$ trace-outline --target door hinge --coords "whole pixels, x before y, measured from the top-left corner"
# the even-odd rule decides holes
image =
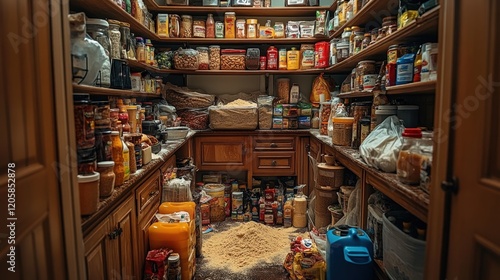
[[[449,192],[453,194],[457,194],[459,189],[458,180],[456,177],[452,177],[451,179],[444,181],[442,181],[441,186],[441,187],[445,192]]]

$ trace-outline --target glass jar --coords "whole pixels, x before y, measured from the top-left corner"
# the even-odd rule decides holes
[[[192,38],[193,36],[192,32],[193,28],[193,23],[192,16],[188,15],[182,15],[181,25],[180,32],[180,37],[183,38]]]
[[[154,119],[153,113],[153,109],[152,102],[145,102],[143,103],[145,112],[145,116],[144,120],[150,121]]]
[[[97,129],[96,127],[95,132],[95,145],[97,160],[98,162],[103,161],[108,161],[112,160],[111,153],[111,130],[110,128],[106,129]]]
[[[248,48],[246,54],[246,68],[249,70],[258,70],[260,65],[259,61],[260,59],[260,49],[258,48]]]
[[[236,22],[236,38],[246,38],[246,23],[245,19],[237,19]]]
[[[235,38],[235,32],[236,26],[235,28],[236,20],[235,12],[225,12],[224,23],[224,37],[227,38]]]
[[[315,129],[319,129],[320,120],[319,113],[319,109],[317,108],[313,108],[312,110],[312,114],[313,116],[311,120],[311,128]]]
[[[220,68],[220,46],[216,45],[213,45],[209,46],[209,69],[212,70],[219,70]]]
[[[423,190],[428,192],[430,191],[431,175],[432,160],[433,152],[433,132],[422,132],[422,136],[420,144],[420,152],[422,156],[422,161],[420,173],[420,186]]]
[[[216,21],[215,24],[215,38],[224,38],[224,31],[225,29],[224,22],[218,21]]]
[[[110,20],[109,21],[109,32],[111,47],[110,58],[113,59],[120,59],[121,57],[122,50],[121,37],[120,26],[118,21]]]
[[[173,60],[175,69],[188,70],[197,70],[199,66],[198,63],[198,52],[194,49],[180,49],[174,52]]]
[[[359,90],[359,91],[363,90],[363,77],[366,75],[372,74],[376,74],[375,63],[376,62],[371,60],[367,60],[365,61],[360,61],[357,66],[355,74],[356,78],[355,85],[354,84],[355,88],[354,90]]]
[[[403,183],[412,185],[416,185],[420,184],[420,173],[422,160],[422,156],[420,153],[420,142],[422,135],[421,128],[405,128],[405,129],[402,135],[403,137],[403,143],[400,150],[397,163],[397,176],[399,180]]]
[[[348,58],[349,56],[349,43],[345,41],[342,41],[337,44],[337,62],[341,62]]]
[[[181,278],[181,274],[180,255],[177,253],[171,253],[168,257],[168,262],[167,279],[179,279]]]
[[[371,34],[369,33],[365,33],[364,36],[363,41],[362,39],[361,50],[367,49],[366,48],[370,45],[371,39]]]
[[[141,141],[142,135],[140,134],[132,134],[131,137],[131,141],[134,145],[133,149],[134,153],[134,157],[136,164],[137,169],[139,169],[141,168],[143,164],[142,159],[142,150]]]
[[[95,143],[94,126],[94,106],[90,103],[88,94],[76,95],[75,93],[74,97],[74,117],[75,129],[77,145],[80,148],[90,148],[94,147]]]
[[[93,105],[95,109],[94,114],[94,124],[96,129],[109,129],[110,127],[110,110],[109,101],[96,101],[91,103]]]
[[[77,166],[78,174],[83,175],[88,175],[93,174],[96,170],[96,150],[93,146],[92,148],[81,149],[77,149]]]
[[[134,174],[137,170],[137,168],[134,150],[134,144],[132,141],[131,134],[124,134],[124,142],[129,152],[129,170],[130,174]]]
[[[130,23],[120,22],[121,42],[121,58],[124,59],[128,59],[128,51],[130,47],[129,39],[130,35]]]
[[[206,47],[197,47],[196,49],[198,52],[198,58],[199,64],[198,69],[201,70],[208,70],[209,68],[209,49]]]
[[[339,18],[341,9],[340,2],[343,0],[338,0],[334,1],[337,2],[337,8],[334,13],[333,20],[333,30],[336,31],[338,30],[340,26],[339,23]]]
[[[345,6],[346,12],[346,21],[350,21],[353,17],[354,16],[353,9],[353,0],[346,0],[345,2],[346,4],[346,8]]]
[[[220,63],[221,65],[221,70],[245,70],[246,50],[234,49],[225,49],[221,51]]]
[[[111,195],[113,193],[115,181],[116,177],[114,171],[113,171],[115,163],[112,161],[102,161],[97,163],[98,171],[100,175],[99,192],[99,196],[102,197],[107,197]]]
[[[352,34],[352,31],[350,27],[345,27],[347,28],[344,28],[342,35],[341,33],[341,38],[344,39],[345,39],[349,42],[351,34]]]
[[[129,117],[126,106],[122,106],[120,109],[119,118],[120,123],[122,124],[121,129],[122,132],[126,133],[130,132],[131,127],[130,126],[129,121]]]
[[[374,44],[377,40],[378,34],[378,28],[375,28],[371,30],[371,37],[370,44]]]
[[[205,38],[206,36],[206,26],[205,21],[201,20],[195,20],[193,23],[193,37],[198,38]]]
[[[206,28],[205,37],[208,38],[215,38],[215,22],[212,14],[208,14],[207,16],[206,23]]]
[[[109,34],[109,23],[105,20],[100,19],[88,18],[86,21],[87,34],[99,43],[104,49],[109,58],[111,49]]]
[[[112,158],[115,164],[113,170],[114,173],[116,177],[115,180],[114,187],[117,187],[122,185],[124,181],[124,167],[123,160],[124,162],[123,155],[123,145],[118,131],[112,131],[111,135],[112,141]]]
[[[339,27],[343,26],[347,21],[346,17],[347,9],[347,2],[343,0],[338,0],[338,4],[337,2],[338,8],[338,21]]]
[[[246,22],[246,37],[252,39],[258,38],[257,37],[257,32],[258,34],[257,26],[258,20],[256,19],[247,19]]]
[[[152,57],[151,54],[152,51],[154,55],[154,50],[152,50],[153,45],[150,39],[146,39],[145,46],[145,60],[146,64],[151,64],[151,59]],[[153,54],[153,58],[154,60],[154,56]]]
[[[136,37],[136,56],[138,61],[141,62],[145,63],[146,61],[146,57],[144,39],[141,37]]]
[[[378,33],[377,40],[381,40],[381,39],[385,38],[386,34],[387,27],[382,27],[378,29]]]
[[[362,43],[364,39],[364,33],[359,31],[360,32],[355,32],[354,42],[353,49],[353,55],[354,55],[360,52],[362,48]]]

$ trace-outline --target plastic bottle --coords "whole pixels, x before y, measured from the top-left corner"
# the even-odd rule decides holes
[[[292,220],[293,224],[293,227],[300,228],[306,227],[307,225],[306,211],[307,209],[307,201],[306,197],[303,193],[303,189],[306,185],[299,185],[301,186],[297,186],[297,193],[294,198],[293,203],[293,216]]]
[[[112,145],[112,158],[115,163],[113,170],[116,176],[115,179],[114,187],[117,187],[122,185],[124,181],[124,170],[123,147],[123,143],[120,138],[119,133],[118,131],[112,131],[111,133]]]
[[[212,14],[208,14],[206,22],[206,38],[215,38],[215,24],[214,19]]]

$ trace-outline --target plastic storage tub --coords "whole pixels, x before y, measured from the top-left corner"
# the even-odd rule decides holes
[[[424,279],[425,248],[426,242],[412,237],[403,232],[399,228],[389,221],[387,217],[405,215],[405,211],[394,211],[383,214],[383,249],[384,267],[389,277],[396,280],[403,279],[411,279],[413,280]]]
[[[383,222],[382,217],[383,213],[379,206],[368,204],[368,211],[366,232],[370,237],[373,243],[374,257],[375,259],[379,259],[383,258],[383,238],[382,240],[383,232]]]
[[[397,106],[393,105],[379,105],[375,111],[376,119],[376,123],[377,125],[381,123],[388,117],[393,115],[397,115]]]
[[[413,128],[418,127],[418,120],[419,106],[415,105],[398,105],[397,108],[397,115],[400,120],[402,120],[403,124],[406,128]]]

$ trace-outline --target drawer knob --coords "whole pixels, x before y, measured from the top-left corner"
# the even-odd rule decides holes
[[[279,146],[275,143],[271,143],[270,146],[272,148],[276,148]]]
[[[149,196],[154,196],[156,193],[156,191],[151,191],[149,194]]]
[[[276,166],[277,164],[276,160],[273,160],[271,163],[272,166]]]

